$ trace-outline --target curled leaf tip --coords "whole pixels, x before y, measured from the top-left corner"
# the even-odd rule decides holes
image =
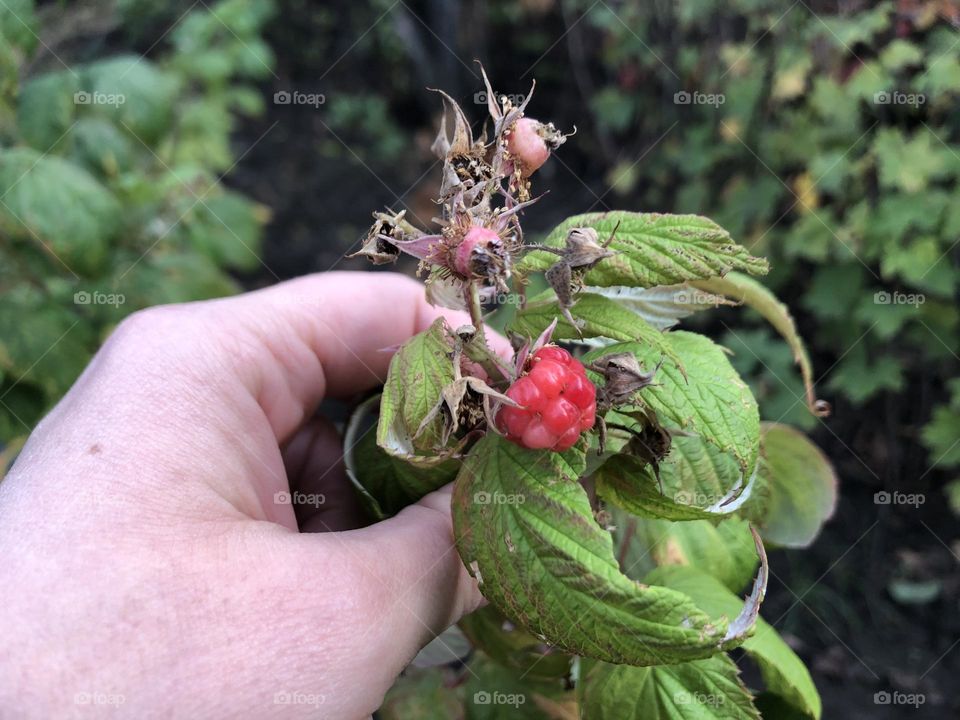
[[[721,644],[735,643],[746,638],[756,623],[760,606],[764,599],[768,581],[768,562],[762,539],[756,529],[751,524],[750,529],[760,561],[760,567],[751,592],[747,598],[743,608],[738,616],[730,623]]]

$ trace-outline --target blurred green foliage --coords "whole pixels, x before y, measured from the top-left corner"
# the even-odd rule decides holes
[[[883,393],[904,391],[908,372],[941,379],[956,376],[960,365],[957,296],[960,205],[956,201],[960,171],[960,127],[957,123],[960,65],[955,24],[960,13],[953,2],[851,3],[841,16],[835,7],[750,0],[619,4],[615,7],[579,0],[563,5],[598,37],[599,66],[590,61],[572,76],[599,78],[589,104],[600,145],[618,149],[608,179],[612,206],[628,194],[645,208],[701,213],[713,218],[753,251],[769,258],[774,270],[769,280],[791,305],[799,305],[814,331],[805,333],[814,347],[837,360],[819,392],[859,407]],[[757,330],[730,332],[724,342],[735,350],[738,370],[754,378],[765,417],[808,427],[817,422],[806,413],[789,352],[759,325]],[[942,388],[942,403],[921,436],[940,466],[960,465],[960,385],[955,381]]]
[[[274,58],[260,37],[261,27],[273,12],[270,3],[227,0],[194,8],[156,43],[151,58],[120,54],[73,64],[40,40],[46,30],[30,0],[0,3],[0,295],[0,442],[25,433],[70,386],[106,334],[124,315],[151,305],[229,294],[239,289],[226,270],[254,268],[267,209],[220,185],[219,176],[234,165],[229,138],[237,115],[261,112],[261,94],[249,83],[268,75]],[[115,14],[119,27],[142,16],[143,0],[124,0],[104,11]]]

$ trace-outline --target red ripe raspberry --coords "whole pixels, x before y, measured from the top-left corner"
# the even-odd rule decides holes
[[[548,449],[563,451],[574,445],[582,432],[594,427],[596,406],[596,388],[586,375],[583,365],[565,350],[554,345],[548,345],[537,351],[527,362],[528,371],[513,383],[505,394],[522,407],[502,406],[497,415],[497,426],[509,440],[529,449]]]

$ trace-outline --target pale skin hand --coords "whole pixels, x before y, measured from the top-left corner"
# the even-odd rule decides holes
[[[0,491],[0,708],[16,717],[281,717],[368,718],[398,674],[425,643],[482,601],[453,546],[448,490],[432,494],[388,521],[356,530],[357,508],[338,462],[342,450],[329,422],[311,419],[322,397],[353,395],[383,380],[391,354],[382,351],[428,326],[438,313],[424,302],[422,286],[399,275],[334,273],[306,278],[231,299],[157,308],[132,316],[116,330],[70,392],[34,432]],[[275,493],[292,490],[325,496],[326,502],[296,517],[291,505],[274,503]],[[276,704],[295,692],[305,704]]]

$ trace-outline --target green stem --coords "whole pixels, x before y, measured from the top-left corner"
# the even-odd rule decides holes
[[[480,292],[478,284],[474,281],[469,282],[467,297],[471,320],[478,333],[483,333],[483,325],[482,306],[480,298]]]
[[[467,298],[471,320],[477,332],[476,336],[467,348],[467,354],[470,359],[481,364],[485,368],[492,382],[500,373],[510,378],[514,369],[490,348],[486,338],[479,287],[475,281],[471,281],[468,287]]]

